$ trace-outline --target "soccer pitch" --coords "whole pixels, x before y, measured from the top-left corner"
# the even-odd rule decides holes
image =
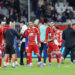
[[[33,59],[33,66],[31,68],[27,68],[26,70],[25,66],[26,68],[26,64],[23,66],[17,66],[17,68],[16,69],[12,69],[11,66],[8,66],[5,70],[2,65],[2,70],[0,71],[0,75],[75,75],[75,64],[70,64],[70,59],[66,59],[65,62],[65,64],[60,64],[60,67],[57,67],[57,63],[56,62],[52,62],[52,66],[50,68],[49,66],[48,59],[47,62],[47,67],[44,68],[43,66],[43,68],[37,67],[37,63],[36,60],[38,59],[34,58]],[[18,60],[19,62],[19,59]]]

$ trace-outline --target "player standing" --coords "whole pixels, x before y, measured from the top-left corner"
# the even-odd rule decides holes
[[[56,55],[57,63],[58,68],[59,66],[59,49],[56,43],[57,43],[56,40],[58,36],[57,33],[56,26],[55,28],[54,23],[55,22],[51,21],[48,28],[47,27],[46,34],[46,39],[48,42],[48,54],[49,62],[49,66],[51,66],[51,55],[52,51],[54,51]],[[49,40],[48,38],[49,35]]]
[[[29,27],[26,31],[25,35],[22,36],[26,38],[28,35],[28,43],[26,48],[27,56],[27,68],[31,67],[30,64],[31,57],[30,56],[30,55],[33,50],[35,54],[36,53],[38,57],[39,61],[39,63],[40,67],[44,67],[43,66],[41,62],[41,57],[39,53],[39,49],[35,39],[36,39],[36,35],[37,36],[39,44],[39,46],[41,46],[40,41],[40,35],[38,30],[35,26],[34,28],[34,24],[31,20],[29,23]]]
[[[2,55],[2,39],[3,39],[3,29],[0,27],[0,70],[1,70],[1,64],[2,64],[2,56],[1,55]],[[1,26],[1,25],[0,25]]]

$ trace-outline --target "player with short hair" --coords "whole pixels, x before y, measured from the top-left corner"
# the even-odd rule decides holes
[[[31,20],[29,23],[29,27],[26,31],[25,35],[22,36],[26,38],[28,35],[28,43],[26,48],[27,56],[27,68],[28,68],[32,67],[30,65],[31,56],[30,58],[30,55],[33,50],[35,54],[36,53],[38,57],[39,61],[39,64],[37,64],[41,67],[43,67],[41,60],[41,57],[39,53],[39,48],[37,44],[35,38],[36,40],[36,36],[37,36],[39,44],[39,46],[41,46],[40,41],[40,35],[38,30],[35,26],[34,28],[34,24]]]
[[[57,65],[59,68],[59,48],[58,48],[56,40],[58,36],[57,33],[56,27],[54,25],[54,21],[51,21],[49,24],[49,26],[46,31],[46,39],[48,42],[48,54],[49,62],[49,66],[51,66],[51,55],[52,51],[54,51],[56,55],[57,61]],[[48,37],[49,35],[49,39]]]
[[[57,31],[57,36],[58,34],[57,40],[59,51],[59,54],[61,58],[61,62],[63,60],[63,56],[61,52],[60,51],[61,51],[62,43],[62,31],[58,29],[60,28],[58,27],[56,27]],[[53,52],[52,55],[52,59],[54,55],[54,54]],[[54,61],[56,61],[55,59]]]

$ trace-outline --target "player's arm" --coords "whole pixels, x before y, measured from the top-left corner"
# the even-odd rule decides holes
[[[24,35],[22,35],[25,39],[28,35],[28,30],[26,30]]]
[[[49,29],[50,31],[49,26],[46,30],[46,41],[45,39],[46,43],[49,39],[48,40]]]
[[[62,37],[65,41],[65,34],[63,30]]]
[[[19,39],[20,39],[21,35],[15,30],[13,30],[14,35]]]
[[[38,42],[41,43],[40,38],[40,32],[36,27],[37,39],[38,37]]]

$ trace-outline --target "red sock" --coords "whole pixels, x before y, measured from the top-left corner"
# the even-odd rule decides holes
[[[59,54],[61,58],[62,57],[63,57],[61,53]]]
[[[38,61],[41,62],[41,56],[39,54],[38,59]]]
[[[6,61],[8,64],[8,57]]]
[[[52,60],[54,57],[54,53],[52,53]]]
[[[29,66],[30,62],[30,56],[27,56],[27,63]]]
[[[56,55],[57,62],[59,65],[59,55]]]
[[[30,55],[30,63],[32,63],[32,52]]]
[[[51,54],[48,54],[49,62],[50,64],[51,62]]]
[[[17,62],[17,58],[15,58],[16,63]]]
[[[2,61],[2,57],[0,57],[0,66],[1,68]]]
[[[9,57],[9,63],[11,63],[11,57]]]

